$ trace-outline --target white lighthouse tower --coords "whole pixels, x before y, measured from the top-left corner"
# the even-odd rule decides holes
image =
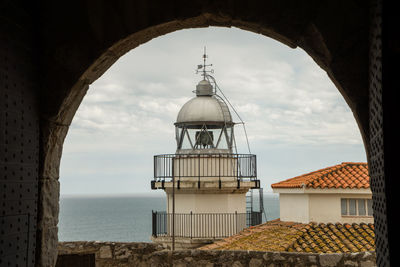
[[[167,206],[165,212],[153,211],[152,224],[152,240],[163,244],[173,249],[194,248],[234,234],[251,225],[261,223],[261,210],[257,212],[246,210],[246,194],[250,189],[261,188],[256,172],[256,155],[234,153],[236,146],[234,131],[235,124],[226,101],[217,94],[217,85],[214,79],[206,69],[209,65],[205,62],[207,55],[203,55],[203,65],[197,65],[204,78],[196,86],[196,96],[183,105],[178,114],[175,124],[177,149],[175,154],[154,155],[154,179],[151,183],[152,189],[161,189],[165,191],[167,196]]]

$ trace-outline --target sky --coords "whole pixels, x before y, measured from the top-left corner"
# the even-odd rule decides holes
[[[207,47],[208,63],[213,64],[213,77],[245,123],[251,152],[257,155],[257,170],[264,192],[272,192],[270,184],[306,173],[345,162],[366,162],[366,156],[360,132],[350,108],[325,72],[300,48],[292,49],[279,42],[265,36],[234,28],[209,27],[205,28],[180,30],[154,39],[132,50],[123,56],[90,86],[73,120],[64,143],[60,172],[61,195],[130,195],[137,194],[160,195],[161,191],[151,191],[150,182],[153,178],[153,156],[160,154],[173,154],[176,150],[174,122],[182,105],[194,96],[195,85],[203,78],[194,72],[198,64],[202,64],[203,49]],[[238,124],[235,129],[238,153],[248,153],[243,127]],[[239,118],[233,115],[235,121],[239,123]]]

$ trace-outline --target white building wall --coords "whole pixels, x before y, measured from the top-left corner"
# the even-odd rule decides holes
[[[280,205],[280,221],[291,221],[303,223],[309,223],[309,200],[307,194],[285,194],[281,193],[279,197]]]
[[[340,201],[341,197],[340,195],[328,194],[310,194],[309,196],[310,218],[310,222],[325,223],[334,223],[342,221],[341,210],[341,205]]]
[[[202,181],[218,181],[218,179],[225,181],[231,180],[236,181],[237,173],[238,172],[237,165],[238,159],[233,157],[225,156],[227,157],[213,157],[209,156],[203,157],[198,157],[195,155],[186,155],[182,154],[173,159],[174,167],[174,176],[182,181],[196,181],[200,175]]]
[[[246,213],[246,204],[245,193],[241,194],[175,194],[175,213],[191,213],[189,212],[198,213]],[[167,194],[168,203],[167,206],[167,212],[172,214],[172,194]]]
[[[341,198],[352,199],[371,199],[371,194],[309,194],[310,204],[309,202],[310,212],[310,221],[321,223],[362,223],[360,222],[369,223],[373,223],[374,221],[372,216],[341,216]]]
[[[274,189],[274,193],[279,193],[280,203],[280,220],[285,221],[291,221],[305,223],[313,222],[322,223],[374,223],[373,216],[342,216],[341,211],[341,199],[372,199],[372,192],[368,189],[340,189],[336,190],[328,189]]]
[[[174,221],[171,215],[166,216],[167,224],[167,230],[170,235],[173,231],[179,237],[185,236],[189,239],[194,238],[202,238],[213,239],[217,237],[224,237],[236,234],[246,227],[246,210],[245,193],[241,194],[188,194],[180,193],[175,195],[175,213],[184,215],[177,215]],[[172,214],[172,194],[168,194],[167,197],[168,200],[167,213]],[[172,228],[175,224],[175,229]],[[211,213],[216,213],[215,215]]]

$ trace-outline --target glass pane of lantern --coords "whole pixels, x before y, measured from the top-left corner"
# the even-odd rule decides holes
[[[218,144],[220,137],[222,129],[218,128],[220,129],[215,129],[209,130],[213,132],[214,138],[214,147],[218,148]]]
[[[187,132],[183,132],[182,134],[184,134],[184,137],[183,137],[181,149],[192,149],[192,146],[190,142],[189,137]]]
[[[221,136],[218,146],[219,149],[228,149],[228,144],[226,139],[226,135],[224,131],[223,131],[221,135]]]
[[[233,132],[233,127],[226,127],[226,131],[228,138],[228,145],[232,146],[232,142],[233,142],[232,138]]]
[[[200,130],[198,129],[187,129],[187,134],[189,135],[192,142],[194,145],[195,139],[195,135],[196,131]]]
[[[183,129],[178,127],[175,127],[175,129],[176,141],[179,148],[180,136],[183,131]]]
[[[218,141],[220,137],[221,131],[223,129],[219,128],[214,128],[216,129],[208,129],[208,131],[212,133],[213,139],[213,148],[216,148],[217,147]]]

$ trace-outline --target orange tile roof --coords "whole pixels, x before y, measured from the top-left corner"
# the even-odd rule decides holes
[[[370,188],[368,169],[367,163],[359,162],[361,163],[351,162],[343,162],[343,163],[316,171],[285,180],[271,185],[272,188],[300,188],[304,186],[307,188]]]
[[[260,225],[247,228],[238,234],[205,246],[198,248],[204,250],[238,250],[271,251],[303,252],[316,253],[348,253],[375,250],[374,235],[374,225],[363,223],[344,224],[338,223],[319,224],[313,223],[305,224],[290,222],[283,222],[278,219]]]

